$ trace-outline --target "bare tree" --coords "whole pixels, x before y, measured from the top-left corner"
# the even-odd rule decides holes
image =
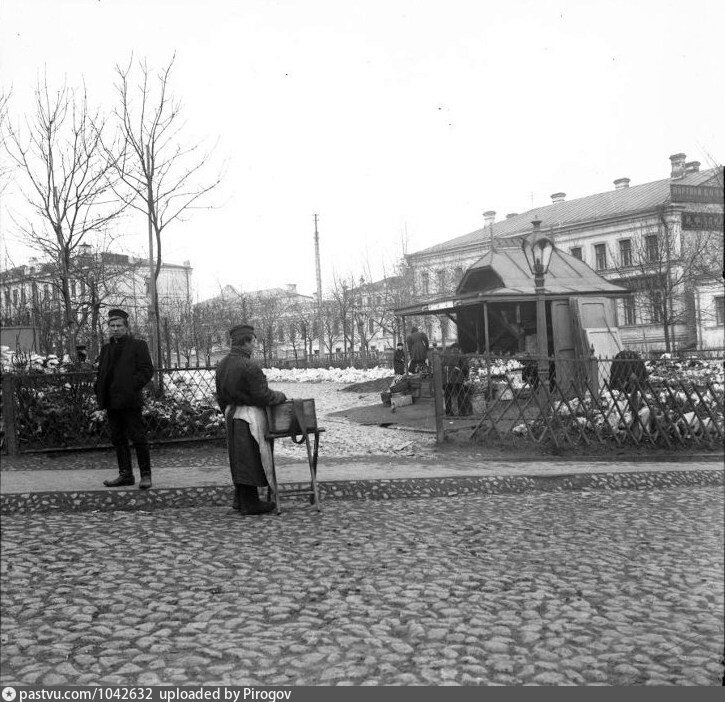
[[[309,349],[312,339],[311,334],[313,317],[315,317],[315,311],[309,303],[306,303],[297,298],[292,303],[288,309],[286,317],[288,325],[288,341],[292,348],[295,361],[300,361],[300,352],[304,361],[307,361],[308,355],[312,352]]]
[[[193,306],[192,325],[192,335],[197,353],[197,361],[202,351],[206,357],[207,365],[211,360],[211,356],[214,351],[219,349],[229,330],[242,319],[246,319],[246,312],[249,302],[245,293],[238,291],[230,285],[224,286],[220,285],[219,293],[216,297],[199,302]]]
[[[102,310],[110,305],[126,307],[137,302],[130,282],[139,272],[143,264],[141,259],[115,253],[110,250],[112,241],[101,241],[94,251],[89,245],[80,246],[81,252],[73,258],[71,288],[80,330],[79,338],[83,338],[89,348],[89,358],[94,359],[100,351],[103,335]]]
[[[634,292],[634,296],[625,302],[625,323],[647,322],[662,325],[665,349],[669,353],[673,347],[673,327],[678,324],[694,323],[694,309],[693,286],[699,280],[715,280],[722,265],[723,241],[721,232],[702,230],[682,231],[679,237],[673,232],[663,212],[659,212],[657,223],[640,229],[635,235],[618,243],[619,250],[609,252],[615,268],[617,281]]]
[[[196,337],[194,327],[194,305],[190,294],[182,298],[176,299],[173,304],[165,305],[162,311],[167,339],[167,356],[170,357],[171,353],[175,353],[177,366],[181,368],[183,356],[183,365],[189,365],[196,345]]]
[[[182,134],[183,127],[181,105],[170,93],[170,78],[175,57],[155,76],[145,60],[138,63],[139,83],[134,89],[132,83],[135,79],[132,58],[126,68],[116,65],[118,102],[115,114],[119,123],[123,141],[123,148],[119,157],[113,161],[120,179],[130,191],[128,202],[147,217],[149,229],[149,254],[153,268],[150,281],[152,323],[155,328],[154,343],[158,365],[162,365],[159,301],[156,287],[162,264],[162,234],[168,225],[189,215],[191,210],[211,207],[203,204],[204,197],[222,181],[221,170],[209,176],[203,175],[210,163],[211,151],[203,151],[200,143],[185,143]]]
[[[254,320],[257,335],[265,366],[275,356],[278,344],[278,331],[285,318],[285,313],[288,301],[281,291],[274,289],[260,291],[250,296],[248,312]]]
[[[125,204],[114,196],[113,188],[115,175],[113,158],[102,147],[105,120],[98,111],[92,112],[89,106],[85,89],[79,92],[65,86],[53,94],[46,81],[36,87],[34,112],[27,117],[24,128],[14,128],[8,121],[6,147],[8,155],[26,178],[22,194],[34,215],[32,219],[17,223],[22,237],[30,248],[55,264],[63,314],[63,347],[69,355],[75,350],[79,325],[70,287],[73,270],[72,260],[80,246],[97,234],[107,231],[108,226],[125,209]]]
[[[10,93],[1,92],[0,95],[0,151],[4,151],[6,147],[8,136],[8,108],[10,97]],[[9,181],[8,177],[11,170],[10,166],[3,158],[0,162],[0,194],[1,196]]]
[[[327,296],[332,304],[331,314],[335,316],[340,322],[343,347],[343,352],[347,361],[351,360],[354,349],[355,334],[352,313],[354,302],[352,291],[354,289],[353,276],[342,277],[333,271],[333,281]]]
[[[78,252],[71,257],[68,270],[72,312],[77,322],[76,341],[87,346],[90,357],[95,358],[99,351],[103,335],[101,315],[104,307],[133,305],[135,298],[130,283],[140,264],[130,257],[101,250],[92,251],[90,246],[83,244]],[[62,282],[57,261],[31,259],[31,265],[13,268],[3,272],[3,282],[14,285],[14,296],[5,307],[1,316],[2,322],[7,325],[28,324],[34,328],[39,340],[39,347],[46,353],[63,353],[64,323],[63,306],[61,302]]]

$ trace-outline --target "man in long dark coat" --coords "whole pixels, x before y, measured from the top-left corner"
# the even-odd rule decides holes
[[[459,343],[454,343],[443,353],[441,366],[442,370],[445,408],[445,413],[449,416],[453,414],[453,400],[455,399],[459,415],[468,417],[472,412],[470,393],[465,384],[468,378],[470,368],[467,358],[461,354]]]
[[[270,447],[264,436],[267,432],[267,418],[263,408],[284,402],[288,399],[283,393],[271,390],[261,369],[251,357],[257,340],[253,326],[242,324],[230,329],[232,346],[230,352],[220,363],[216,371],[216,391],[218,403],[225,416],[230,467],[235,490],[235,508],[243,514],[262,514],[270,512],[276,507],[273,502],[259,501],[258,488],[271,484],[272,459]]]
[[[429,348],[429,340],[426,334],[419,330],[417,326],[413,326],[411,331],[406,340],[410,357],[409,370],[410,373],[416,373],[428,368],[427,356]]]
[[[394,353],[393,363],[394,367],[394,375],[404,375],[405,371],[405,357],[403,343],[399,342]]]
[[[108,315],[108,326],[111,339],[101,348],[95,391],[99,407],[107,412],[110,437],[116,451],[119,473],[116,479],[103,481],[106,487],[132,486],[135,482],[133,472],[129,438],[134,445],[140,472],[139,489],[151,488],[151,474],[150,453],[142,413],[143,402],[142,389],[152,379],[154,368],[146,342],[133,337],[130,333],[127,313],[120,309],[111,309]]]

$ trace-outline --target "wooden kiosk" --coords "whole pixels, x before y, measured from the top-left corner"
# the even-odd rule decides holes
[[[456,325],[458,342],[464,354],[498,354],[505,356],[537,355],[537,336],[542,330],[537,329],[537,298],[534,279],[518,241],[512,241],[508,246],[494,247],[466,270],[454,294],[439,298],[425,300],[395,310],[405,331],[407,317],[434,316],[450,318]],[[615,298],[628,297],[629,291],[602,278],[584,262],[554,248],[545,278],[544,293],[546,324],[547,356],[565,359],[580,359],[595,356],[610,358],[622,349],[616,315]]]

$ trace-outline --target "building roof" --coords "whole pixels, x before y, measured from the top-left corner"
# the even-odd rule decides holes
[[[668,178],[648,183],[617,189],[572,200],[565,200],[529,210],[493,224],[493,236],[498,239],[511,237],[530,231],[532,220],[539,219],[543,230],[556,229],[562,227],[650,210],[670,201],[670,185],[702,185],[718,176],[718,168],[689,173],[678,179]],[[442,252],[479,243],[484,244],[491,239],[491,228],[487,226],[470,233],[449,240],[411,254],[413,256]]]
[[[286,288],[277,287],[245,292],[238,291],[234,286],[228,284],[224,285],[220,293],[216,295],[201,301],[198,303],[201,305],[224,300],[229,298],[236,299],[267,299],[276,298],[287,301],[296,300],[303,302],[309,302],[314,300],[314,296],[305,295],[293,290]]]
[[[436,313],[452,310],[458,307],[490,301],[530,301],[536,298],[534,278],[528,267],[523,251],[519,248],[510,247],[490,250],[466,271],[454,295],[418,303],[394,311],[398,315]],[[574,295],[626,296],[629,291],[602,278],[585,263],[555,248],[552,255],[545,279],[545,297],[568,297]]]
[[[499,294],[535,295],[534,279],[521,248],[512,247],[490,250],[466,271],[457,289],[456,294],[489,291]],[[609,282],[600,276],[585,263],[558,249],[554,249],[545,279],[545,290],[547,295],[597,294],[613,295],[622,295],[628,293],[626,289]]]

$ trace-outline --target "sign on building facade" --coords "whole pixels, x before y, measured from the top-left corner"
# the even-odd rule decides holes
[[[717,230],[722,231],[725,224],[725,217],[723,213],[697,212],[682,212],[682,230]]]

